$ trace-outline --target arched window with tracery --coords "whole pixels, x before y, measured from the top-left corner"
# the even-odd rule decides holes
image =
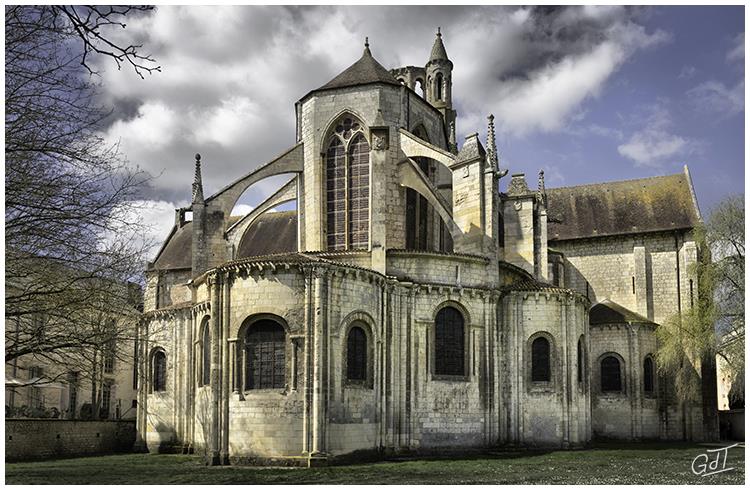
[[[601,389],[602,392],[618,392],[622,391],[622,381],[620,361],[615,357],[610,355],[605,357],[601,360],[600,367]]]
[[[643,378],[644,392],[649,395],[652,395],[654,392],[654,364],[651,356],[647,356],[644,360],[643,367]]]
[[[339,250],[369,248],[369,155],[370,147],[364,135],[364,128],[357,120],[350,116],[344,116],[335,126],[326,151],[326,190],[327,244],[328,250]]]
[[[350,330],[347,339],[347,380],[354,381],[366,381],[367,377],[367,337],[365,331],[359,326],[353,326]]]
[[[551,379],[550,352],[550,343],[548,339],[540,336],[533,340],[531,347],[531,382],[549,382]]]
[[[284,327],[274,320],[264,319],[252,323],[247,329],[245,337],[245,360],[246,364],[245,379],[245,389],[251,390],[256,389],[280,389],[285,387],[286,361],[285,353],[286,339]]]
[[[211,334],[208,320],[204,320],[202,328],[201,342],[202,346],[201,373],[200,385],[210,385],[211,365]]]
[[[152,355],[151,367],[152,375],[152,392],[162,392],[166,390],[166,382],[167,368],[166,355],[164,351],[158,348]]]
[[[435,367],[434,371],[436,375],[443,375],[460,376],[465,375],[465,352],[464,319],[460,311],[453,307],[444,307],[438,313],[435,320]]]

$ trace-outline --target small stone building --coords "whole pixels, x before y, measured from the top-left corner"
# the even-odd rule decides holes
[[[205,450],[211,463],[282,461],[309,464],[363,452],[434,451],[504,446],[569,448],[583,446],[597,436],[626,439],[702,439],[711,436],[712,418],[704,414],[702,401],[680,405],[654,368],[655,327],[668,316],[690,306],[697,291],[690,266],[698,257],[692,229],[701,219],[688,174],[546,190],[542,172],[534,190],[521,173],[502,180],[491,115],[485,148],[476,132],[457,143],[452,95],[452,65],[438,31],[427,65],[387,70],[374,59],[366,42],[362,58],[322,87],[312,90],[296,103],[296,141],[278,156],[207,198],[203,193],[200,155],[196,155],[191,207],[175,210],[175,226],[148,270],[141,347],[142,368],[149,376],[139,395],[138,442],[152,450]],[[250,185],[275,175],[288,175],[289,181],[245,216],[231,216],[235,203]],[[295,200],[297,211],[275,212],[274,207]]]

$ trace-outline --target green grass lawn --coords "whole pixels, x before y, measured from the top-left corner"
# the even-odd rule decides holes
[[[532,483],[601,484],[744,484],[744,447],[729,450],[727,465],[735,470],[704,477],[695,476],[690,469],[693,459],[708,448],[703,446],[666,444],[601,444],[594,448],[576,451],[556,451],[544,453],[500,452],[456,459],[426,458],[318,468],[206,467],[199,456],[133,454],[67,459],[41,462],[6,464],[6,484],[234,484],[246,483],[267,484],[498,484]]]

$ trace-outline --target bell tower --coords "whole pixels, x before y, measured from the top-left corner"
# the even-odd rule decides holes
[[[425,67],[426,79],[426,97],[428,102],[442,113],[445,123],[445,128],[450,128],[455,123],[456,113],[452,106],[452,72],[453,64],[448,57],[442,39],[442,35],[438,26],[436,38],[431,51],[430,57]]]

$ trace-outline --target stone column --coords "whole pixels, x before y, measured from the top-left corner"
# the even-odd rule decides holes
[[[210,327],[212,339],[211,344],[211,374],[210,378],[211,388],[211,420],[209,460],[209,465],[217,465],[221,464],[220,453],[220,414],[219,410],[221,386],[221,311],[220,278],[216,273],[208,277],[210,293],[210,308],[211,312],[210,321]]]
[[[633,286],[635,297],[635,302],[636,306],[635,311],[645,317],[649,318],[648,305],[647,273],[646,258],[646,251],[644,246],[634,246],[633,252],[634,264],[634,271]]]
[[[323,455],[326,451],[325,429],[326,421],[326,381],[324,375],[326,363],[325,341],[327,334],[327,306],[326,302],[327,276],[325,270],[313,269],[313,297],[314,303],[312,359],[313,363],[312,418],[312,450],[311,455]]]
[[[137,395],[136,428],[136,439],[133,448],[135,452],[147,452],[148,450],[146,439],[147,437],[147,416],[148,370],[148,363],[146,346],[147,344],[147,324],[144,322],[137,327],[138,349],[138,359],[136,359],[138,368],[137,373],[138,390]]]
[[[237,361],[237,345],[238,338],[227,338],[229,358],[229,370],[231,383],[230,387],[231,393],[238,394],[240,390]]]
[[[229,414],[230,392],[230,373],[229,344],[228,340],[230,325],[229,321],[230,315],[230,278],[226,277],[224,282],[223,295],[221,330],[221,340],[220,344],[222,348],[221,357],[222,364],[221,375],[221,405],[222,409],[221,420],[221,462],[224,466],[229,464]]]
[[[304,376],[303,386],[304,392],[303,427],[303,453],[309,455],[312,451],[312,395],[313,389],[311,381],[312,379],[312,353],[311,353],[313,329],[313,309],[314,305],[313,294],[312,268],[304,268],[305,289],[304,304],[304,328],[305,326],[304,341],[303,370]]]

